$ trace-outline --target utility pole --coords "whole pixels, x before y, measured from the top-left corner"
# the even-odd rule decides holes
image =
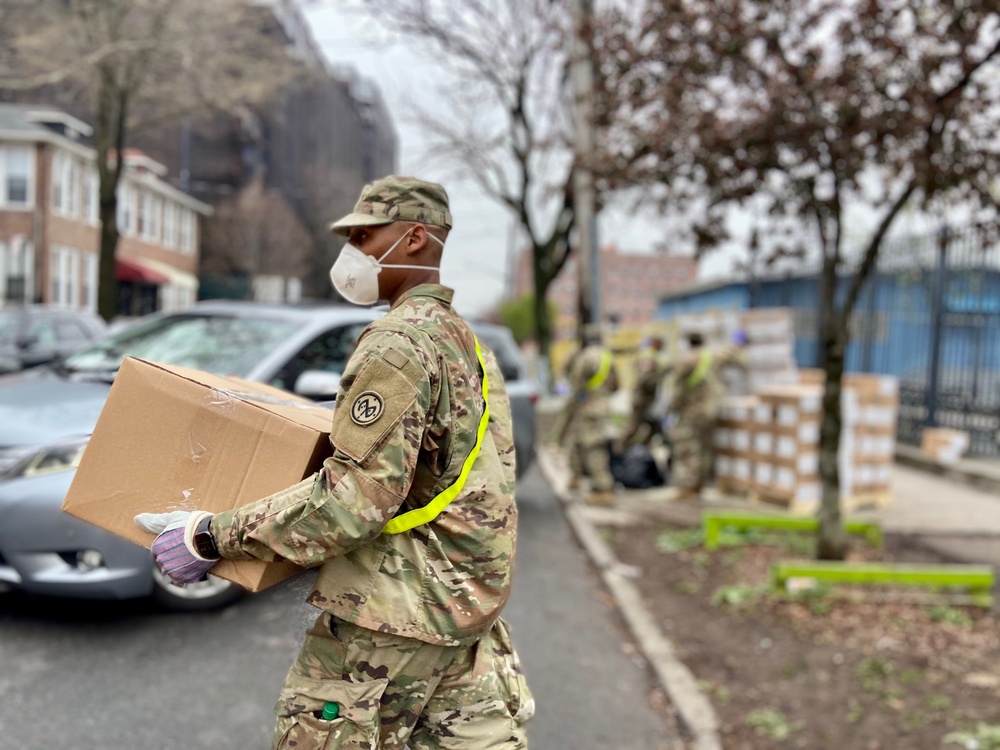
[[[580,327],[589,322],[599,322],[601,318],[596,203],[592,166],[594,149],[593,106],[593,69],[591,49],[588,41],[592,10],[592,0],[573,0],[574,29],[571,70],[574,98],[575,160],[573,181],[575,222],[576,226],[579,282],[579,323]]]

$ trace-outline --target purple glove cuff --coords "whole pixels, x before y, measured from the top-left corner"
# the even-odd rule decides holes
[[[162,532],[157,536],[151,547],[152,554],[160,570],[176,584],[182,585],[199,581],[204,577],[217,561],[199,559],[190,552],[185,542],[185,527],[179,527]]]

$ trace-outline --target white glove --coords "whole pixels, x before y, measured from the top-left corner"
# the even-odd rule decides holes
[[[141,528],[157,535],[167,530],[185,526],[188,519],[193,513],[190,511],[173,511],[173,512],[157,514],[151,513],[143,513],[139,514],[134,517],[134,522]]]

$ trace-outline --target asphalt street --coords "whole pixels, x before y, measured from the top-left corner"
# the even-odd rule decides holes
[[[30,600],[10,594],[0,595],[0,750],[98,750],[144,748],[151,750],[263,750],[269,746],[275,702],[286,672],[316,611],[303,602],[312,574],[304,575],[215,613],[168,615],[145,603],[105,603],[59,600]],[[664,719],[651,700],[653,682],[641,660],[627,643],[625,633],[585,557],[572,538],[552,492],[534,469],[519,486],[520,528],[514,594],[505,612],[539,708],[528,732],[532,748],[546,750],[580,749],[655,750],[674,748]]]

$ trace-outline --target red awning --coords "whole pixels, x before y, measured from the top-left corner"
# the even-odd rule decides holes
[[[116,276],[119,281],[132,282],[137,282],[155,285],[169,284],[169,278],[163,274],[145,265],[141,260],[136,258],[118,257],[116,261]]]

